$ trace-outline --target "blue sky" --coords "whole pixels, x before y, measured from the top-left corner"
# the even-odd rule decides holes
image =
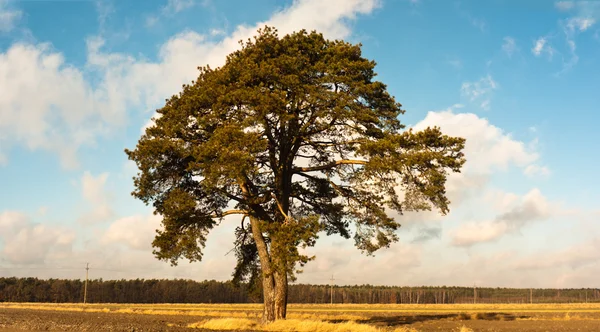
[[[599,110],[600,63],[600,3],[592,1],[501,0],[477,1],[389,0],[284,1],[264,0],[255,2],[203,0],[99,1],[34,1],[0,0],[0,185],[0,276],[16,275],[80,278],[86,262],[90,262],[92,276],[107,278],[168,277],[227,280],[235,263],[230,254],[235,219],[225,222],[210,236],[204,262],[171,267],[152,258],[150,243],[160,221],[149,208],[130,196],[135,169],[122,150],[133,147],[160,103],[196,77],[196,66],[222,64],[226,55],[238,48],[237,41],[251,37],[264,24],[274,25],[282,34],[304,29],[316,29],[329,38],[341,38],[363,45],[364,56],[376,61],[378,76],[407,111],[401,121],[417,129],[436,125],[449,134],[467,138],[465,171],[448,179],[452,213],[444,217],[431,213],[401,215],[400,242],[372,257],[362,257],[350,242],[325,237],[310,251],[318,256],[298,281],[324,283],[332,273],[345,276],[339,283],[462,285],[576,287],[592,286],[600,270],[599,179],[596,175]],[[361,270],[365,268],[382,271],[365,277]]]

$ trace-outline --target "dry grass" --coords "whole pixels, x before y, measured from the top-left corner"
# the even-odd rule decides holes
[[[403,326],[401,327],[399,327],[393,330],[392,332],[418,332],[420,331],[416,329],[411,327]]]
[[[133,304],[129,305],[97,304],[62,304],[30,303],[0,303],[0,308],[11,308],[53,311],[90,312],[98,312],[126,314],[161,315],[212,317],[247,318],[261,318],[262,312],[260,307],[250,309],[238,310],[228,310],[231,305],[218,305],[210,306],[200,305],[183,307],[180,305],[141,305]],[[342,312],[327,313],[325,312],[303,312],[300,311],[288,313],[288,318],[293,319],[316,320],[346,320],[358,321],[368,319],[368,317],[354,314],[346,314]]]
[[[362,324],[351,321],[340,323],[333,323],[316,320],[296,319],[291,319],[281,320],[262,325],[255,320],[234,318],[220,318],[218,319],[212,319],[187,325],[190,328],[194,328],[216,330],[238,331],[243,330],[250,330],[274,332],[354,332],[378,332],[383,330],[370,325]],[[417,330],[409,328],[398,328],[392,332],[418,332]]]
[[[205,321],[194,323],[188,325],[189,328],[205,329],[214,330],[228,330],[232,331],[247,330],[254,330],[257,326],[257,322],[253,320],[248,319],[234,318],[220,318],[218,319],[212,319]]]
[[[460,329],[459,332],[474,332],[473,329],[470,328],[465,326],[464,324]]]
[[[266,331],[304,332],[311,332],[315,331],[324,332],[376,332],[381,330],[371,325],[361,324],[351,321],[336,324],[327,322],[312,320],[305,320],[287,319],[285,320],[276,321],[272,323],[264,325],[261,330]]]
[[[90,304],[18,303],[0,303],[0,309],[9,308],[40,310],[142,315],[191,316],[203,321],[192,325],[196,327],[215,330],[228,330],[291,331],[297,332],[308,331],[349,331],[368,332],[375,331],[398,332],[419,332],[411,326],[392,327],[378,327],[366,324],[367,319],[376,316],[402,316],[405,321],[419,321],[415,317],[425,314],[439,315],[441,320],[451,320],[459,324],[463,321],[476,320],[519,320],[552,321],[600,321],[600,303],[578,304],[500,304],[405,305],[393,304],[388,305],[380,304],[373,305],[363,304],[340,304],[336,305],[292,304],[288,306],[288,320],[265,325],[258,324],[262,311],[262,304]],[[469,327],[462,327],[459,332],[470,332]],[[345,323],[334,323],[330,321],[345,321]],[[454,331],[458,331],[455,324]]]

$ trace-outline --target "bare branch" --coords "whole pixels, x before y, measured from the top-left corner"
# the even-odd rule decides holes
[[[309,146],[314,146],[316,145],[324,147],[335,146],[333,147],[355,144],[363,143],[367,140],[361,139],[359,140],[353,140],[336,142],[332,141],[308,141],[309,144],[305,144]]]
[[[359,160],[343,159],[345,160],[340,160],[324,165],[309,167],[296,167],[294,168],[294,172],[307,172],[324,170],[333,168],[340,165],[365,165],[369,162],[364,160]]]
[[[248,215],[249,211],[245,210],[234,209],[232,210],[228,210],[223,212],[223,213],[216,215],[216,214],[211,216],[211,218],[222,218],[228,215],[238,214],[247,215]]]

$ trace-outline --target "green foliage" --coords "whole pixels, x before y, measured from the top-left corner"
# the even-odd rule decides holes
[[[134,196],[153,206],[163,218],[163,226],[153,243],[155,256],[175,264],[181,258],[200,260],[208,232],[226,215],[237,213],[256,219],[270,251],[270,258],[275,268],[292,276],[296,266],[312,259],[299,253],[298,247],[313,246],[321,232],[354,239],[357,247],[369,254],[398,240],[395,232],[401,224],[388,213],[436,209],[447,214],[449,203],[445,191],[447,171],[459,172],[464,162],[464,139],[446,136],[436,127],[417,132],[405,130],[398,118],[404,112],[381,82],[375,81],[375,62],[362,58],[360,46],[337,40],[327,40],[319,33],[302,31],[279,38],[275,29],[266,27],[252,40],[242,43],[242,48],[228,56],[224,66],[216,69],[201,66],[198,79],[170,99],[158,112],[162,116],[142,136],[134,150],[126,151],[141,171],[135,179]],[[258,279],[260,263],[250,224],[243,219],[236,231],[236,256],[238,261],[233,280]]]

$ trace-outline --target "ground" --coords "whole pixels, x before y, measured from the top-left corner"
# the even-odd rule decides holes
[[[309,305],[293,304],[289,306],[289,321],[265,326],[258,324],[257,319],[260,314],[260,305],[156,304],[149,305],[129,304],[32,304],[0,303],[0,331],[8,332],[40,330],[49,331],[206,331],[212,330],[265,331],[353,331],[368,332],[381,331],[408,332],[451,331],[462,332],[481,331],[600,331],[600,304],[559,304],[445,305]]]

